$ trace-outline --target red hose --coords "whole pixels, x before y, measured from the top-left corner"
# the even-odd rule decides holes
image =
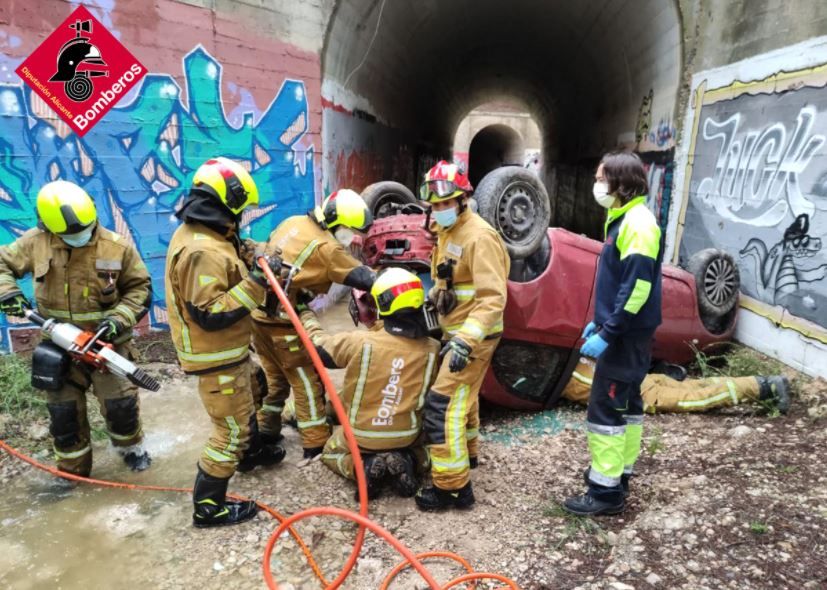
[[[432,590],[447,590],[466,583],[474,590],[477,580],[495,580],[506,584],[498,590],[520,590],[515,582],[499,574],[475,572],[466,560],[452,552],[431,552],[415,555],[388,531],[367,518],[367,490],[362,458],[353,432],[341,401],[320,358],[289,301],[263,257],[259,257],[257,261],[290,319],[310,356],[326,389],[344,432],[353,459],[360,506],[359,513],[333,507],[322,507],[314,508],[286,517],[264,503],[256,502],[259,507],[281,523],[269,539],[265,548],[262,565],[265,580],[270,590],[277,590],[278,586],[272,574],[270,564],[272,552],[276,543],[284,531],[289,531],[306,557],[311,568],[326,590],[335,590],[344,582],[356,564],[367,529],[386,541],[406,559],[394,568],[380,586],[380,590],[387,590],[397,575],[409,567],[415,568]],[[353,549],[342,570],[333,582],[328,582],[301,536],[292,528],[292,524],[311,516],[333,516],[355,522],[359,525]],[[192,489],[175,487],[133,484],[88,478],[64,472],[41,463],[17,450],[0,439],[0,449],[13,456],[41,470],[61,478],[104,487],[133,490],[192,493]],[[423,564],[422,559],[445,558],[458,562],[468,572],[440,586]],[[248,500],[244,497],[229,493],[228,497],[238,500]]]

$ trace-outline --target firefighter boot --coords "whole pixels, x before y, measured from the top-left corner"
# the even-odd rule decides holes
[[[280,443],[281,436],[277,437],[260,433],[258,426],[256,415],[252,414],[250,421],[250,441],[248,449],[246,450],[237,466],[236,470],[243,473],[248,472],[258,466],[262,466],[266,467],[274,465],[282,461],[286,455],[286,451]]]
[[[470,508],[475,502],[471,481],[458,490],[444,490],[434,486],[420,489],[415,498],[415,502],[420,509],[426,511],[443,509],[452,507],[462,509]]]
[[[152,461],[151,457],[141,444],[137,444],[126,447],[117,447],[118,452],[121,456],[125,464],[133,471],[139,472],[145,470],[150,467]]]
[[[369,455],[363,455],[363,462],[366,479],[368,499],[374,499],[379,496],[385,480],[388,470],[385,453],[380,453]],[[359,501],[358,488],[355,494],[355,499]]]
[[[259,510],[254,501],[241,501],[227,500],[226,495],[229,479],[213,477],[201,470],[199,465],[193,492],[194,511],[193,516],[193,525],[198,528],[204,528],[238,524],[253,519]]]
[[[305,448],[303,450],[303,458],[308,460],[313,459],[322,454],[324,446],[319,447]]]
[[[772,402],[782,414],[787,414],[790,404],[790,384],[788,379],[783,376],[777,375],[775,376],[761,376],[757,377],[760,386],[759,395],[759,400]]]
[[[407,449],[397,451],[393,451],[387,454],[386,460],[387,470],[392,477],[394,490],[398,496],[409,498],[415,494],[417,487],[417,483],[415,465],[415,459],[412,453]]]

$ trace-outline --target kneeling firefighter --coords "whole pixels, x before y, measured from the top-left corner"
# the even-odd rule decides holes
[[[504,244],[495,230],[477,214],[469,209],[467,199],[472,188],[466,176],[456,165],[441,161],[426,174],[419,198],[431,203],[431,219],[435,223],[438,239],[432,258],[432,277],[436,283],[431,292],[446,343],[441,352],[443,359],[436,381],[427,395],[425,415],[425,431],[429,441],[433,486],[419,491],[416,496],[417,505],[424,510],[448,507],[470,507],[475,501],[471,485],[469,468],[476,465],[479,448],[479,389],[503,331],[503,312],[505,307],[510,260]]]
[[[386,483],[391,483],[399,496],[410,497],[415,493],[417,472],[427,470],[428,458],[421,441],[422,413],[425,396],[436,374],[440,344],[430,337],[423,309],[425,295],[421,280],[411,272],[398,268],[390,268],[379,275],[371,290],[380,318],[384,320],[368,331],[358,330],[330,335],[323,331],[313,311],[302,311],[302,322],[326,366],[330,368],[346,368],[342,400],[364,459],[369,498],[375,498]],[[321,459],[331,470],[349,479],[355,479],[353,462],[341,427],[337,427],[325,446]]]
[[[333,193],[310,213],[287,218],[270,235],[265,252],[280,252],[284,262],[292,267],[286,287],[288,296],[295,305],[297,292],[302,289],[317,294],[328,292],[333,282],[368,291],[374,280],[374,272],[350,255],[347,250],[357,232],[367,231],[372,222],[372,214],[360,195],[345,188]],[[302,346],[298,335],[274,295],[269,294],[265,309],[253,312],[254,327],[253,342],[266,375],[268,390],[259,413],[259,421],[262,433],[269,440],[279,440],[281,436],[281,416],[289,391],[285,381],[294,391],[296,417],[306,459],[319,455],[330,434],[325,407],[323,387],[309,356]]]
[[[39,315],[61,322],[70,322],[85,330],[103,331],[102,339],[115,345],[116,352],[129,359],[135,358],[131,343],[132,329],[148,311],[151,300],[150,276],[136,248],[122,236],[101,226],[92,199],[81,187],[66,181],[54,181],[43,186],[36,197],[38,228],[29,230],[11,244],[0,248],[0,311],[13,316],[22,316],[29,304],[15,282],[30,272],[33,276],[35,301]],[[93,370],[87,365],[72,361],[52,342],[41,342],[33,356],[33,385],[47,388],[46,399],[58,470],[88,477],[92,467],[92,452],[86,406],[86,392],[91,385],[101,407],[110,440],[130,468],[139,472],[149,467],[151,460],[141,443],[143,438],[137,388],[126,379]]]
[[[166,263],[166,292],[170,328],[180,364],[186,373],[198,375],[200,398],[213,424],[212,434],[200,457],[193,493],[194,509],[193,522],[197,528],[241,523],[254,517],[258,509],[253,501],[238,502],[225,499],[228,482],[241,463],[268,465],[280,462],[286,453],[281,445],[263,445],[257,435],[249,358],[252,324],[250,313],[265,301],[266,277],[259,268],[248,269],[240,255],[241,245],[238,235],[240,215],[244,209],[258,204],[258,190],[250,174],[237,162],[221,157],[206,161],[196,172],[190,192],[177,214],[182,223],[171,238]],[[267,259],[271,269],[278,274],[282,263],[276,254]]]

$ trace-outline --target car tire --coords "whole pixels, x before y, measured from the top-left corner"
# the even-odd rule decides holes
[[[550,215],[550,206],[548,194],[540,178],[532,171],[519,167],[502,167],[489,172],[479,183],[474,193],[479,209],[479,213],[502,237],[512,259],[522,259],[531,255],[540,247],[549,227]]]
[[[385,217],[394,213],[394,209],[389,206],[393,204],[398,205],[419,204],[413,193],[405,186],[400,183],[392,181],[381,181],[367,186],[360,194],[373,214],[375,218]]]
[[[695,279],[698,304],[700,318],[706,327],[714,333],[724,332],[733,317],[732,313],[738,301],[740,285],[740,275],[738,267],[731,255],[721,250],[713,248],[707,248],[696,253],[688,260],[687,269]]]

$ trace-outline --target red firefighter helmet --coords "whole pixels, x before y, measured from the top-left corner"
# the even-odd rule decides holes
[[[420,200],[431,202],[440,202],[460,197],[474,190],[465,171],[457,164],[441,160],[426,173],[424,182],[420,188]]]

